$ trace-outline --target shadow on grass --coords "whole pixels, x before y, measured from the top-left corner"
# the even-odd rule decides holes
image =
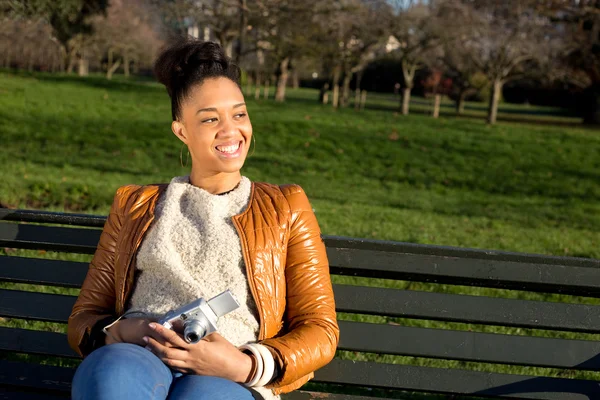
[[[130,76],[132,77],[115,76],[112,80],[108,80],[105,76],[99,75],[91,75],[86,77],[82,77],[72,74],[33,73],[24,71],[12,71],[8,72],[17,76],[28,77],[34,78],[40,81],[54,83],[70,83],[89,87],[114,91],[145,93],[156,93],[163,89],[159,85],[151,85],[157,81],[148,77]]]
[[[596,129],[599,127],[582,124],[582,119],[572,113],[568,110],[550,110],[507,108],[499,107],[499,114],[497,118],[499,122],[523,123],[523,124],[568,127]],[[445,103],[441,105],[440,113],[440,117],[455,119],[486,120],[487,105],[465,105],[465,110],[470,111],[479,112],[483,115],[463,114],[457,114],[453,104]],[[365,109],[376,111],[399,112],[399,106],[396,100],[384,99],[380,97],[375,97],[375,102],[367,100]],[[286,98],[286,102],[308,104],[316,106],[320,105],[316,97],[313,99],[305,97],[296,97],[292,95]],[[427,106],[431,106],[431,102],[424,99],[411,99],[411,105]],[[421,109],[411,112],[418,115],[430,114],[429,110]],[[578,119],[578,122],[561,120],[558,118],[567,118]],[[350,111],[355,111],[352,101],[346,109]],[[556,117],[556,119],[540,118],[535,117]],[[389,100],[389,105],[382,103]],[[322,107],[332,107],[329,104]],[[259,101],[269,101],[263,99]]]

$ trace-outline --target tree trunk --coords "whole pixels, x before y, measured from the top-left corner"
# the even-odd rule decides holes
[[[498,107],[502,91],[503,84],[504,82],[500,79],[494,79],[493,82],[489,105],[487,122],[490,124],[495,124],[497,120]]]
[[[255,100],[259,100],[260,98],[260,90],[261,80],[261,76],[260,72],[258,72],[256,73],[255,90]]]
[[[113,64],[113,50],[109,48],[108,59],[107,70],[107,74],[106,76],[108,80],[111,80],[114,73],[119,67],[121,63],[121,59],[119,59],[115,62]]]
[[[89,74],[89,60],[83,57],[78,60],[78,75],[81,76],[88,76]]]
[[[347,73],[344,77],[342,89],[341,104],[342,107],[346,107],[348,104],[349,99],[350,95],[350,83],[352,78],[352,74],[351,73]]]
[[[78,60],[78,75],[81,76],[87,76],[89,72],[89,60],[87,59],[85,50],[82,49],[81,56]]]
[[[299,78],[299,76],[297,68],[295,68],[293,69],[292,78],[292,85],[294,89],[299,89],[300,85]]]
[[[412,88],[411,87],[407,87],[403,89],[402,104],[402,110],[401,110],[403,115],[408,115],[409,113],[409,108],[411,93]]]
[[[334,68],[333,79],[333,87],[332,100],[332,104],[334,108],[338,108],[339,102],[339,82],[341,75],[341,66],[339,65]]]
[[[69,54],[68,59],[67,69],[66,73],[70,75],[73,71],[75,63],[75,59],[73,56],[73,54]]]
[[[329,83],[325,83],[321,88],[319,92],[319,102],[323,104],[327,104],[328,103],[328,99]]]
[[[270,83],[270,79],[265,79],[264,88],[264,96],[263,94],[264,99],[268,99],[269,97]]]
[[[362,71],[358,71],[356,78],[356,84],[355,93],[354,106],[355,110],[359,110],[360,108],[360,104],[361,92],[360,88],[362,79],[363,71],[361,70]]]
[[[129,55],[127,51],[125,51],[123,57],[123,63],[124,75],[127,77],[131,76],[130,75],[130,62]]]
[[[245,92],[247,96],[250,96],[252,92],[252,87],[253,79],[251,76],[250,72],[249,72],[245,75],[247,76],[246,81],[246,90]]]
[[[441,94],[435,94],[434,101],[433,113],[432,114],[433,118],[439,118],[440,109],[441,99]]]
[[[366,90],[362,90],[361,94],[360,103],[360,110],[364,110],[366,104],[367,92]]]
[[[462,115],[464,112],[464,106],[466,95],[466,90],[461,90],[456,101],[456,111],[458,115]]]
[[[289,66],[290,58],[286,56],[279,64],[280,73],[278,79],[276,92],[275,99],[277,102],[281,102],[285,101],[285,94],[287,82],[289,75]]]

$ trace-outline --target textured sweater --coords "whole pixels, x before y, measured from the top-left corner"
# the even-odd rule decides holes
[[[234,226],[231,217],[244,211],[248,207],[252,183],[244,176],[234,190],[223,195],[214,195],[189,183],[189,177],[174,177],[167,189],[158,201],[155,212],[156,218],[138,250],[136,268],[136,283],[128,307],[129,312],[138,311],[157,316],[202,297],[207,300],[229,288],[240,304],[238,309],[220,318],[218,322],[218,332],[235,346],[257,341],[259,330],[259,320],[257,308],[251,294],[241,250],[240,239]],[[266,388],[255,388],[267,399],[279,398]]]

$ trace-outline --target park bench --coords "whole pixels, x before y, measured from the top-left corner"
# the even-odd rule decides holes
[[[338,278],[334,288],[341,329],[340,353],[330,364],[318,371],[312,383],[284,398],[293,400],[318,398],[363,400],[384,396],[400,398],[437,398],[435,394],[458,398],[600,399],[600,384],[596,371],[600,370],[600,343],[594,335],[600,333],[600,308],[594,300],[600,296],[600,260],[545,256],[333,237],[325,237],[332,274],[348,277]],[[0,399],[62,399],[68,396],[77,356],[69,347],[64,333],[32,329],[32,320],[66,324],[75,297],[69,295],[15,290],[15,283],[77,289],[85,278],[87,263],[52,259],[16,256],[10,249],[36,249],[42,258],[48,252],[93,254],[105,217],[21,210],[0,209],[0,246],[8,253],[0,258],[0,326]],[[428,282],[431,290],[410,290],[407,286]],[[65,362],[48,365],[49,361],[68,360],[72,365],[65,368]],[[482,295],[474,295],[474,290],[488,290]],[[448,288],[462,289],[462,294]]]

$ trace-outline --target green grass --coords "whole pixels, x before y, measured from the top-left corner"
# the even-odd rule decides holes
[[[581,127],[502,123],[488,127],[482,119],[446,117],[436,120],[424,115],[401,116],[389,110],[334,110],[316,103],[316,91],[290,90],[285,105],[266,100],[247,99],[256,139],[256,152],[247,162],[243,172],[252,179],[280,183],[294,182],[303,185],[312,201],[324,233],[402,241],[599,258],[600,194],[600,137],[599,132]],[[0,74],[0,130],[2,137],[0,202],[7,206],[106,213],[116,188],[127,183],[166,182],[173,176],[187,173],[179,161],[180,144],[170,131],[170,106],[165,90],[157,84],[45,75],[23,76]]]
[[[502,105],[497,126],[485,125],[485,104],[468,103],[466,116],[456,118],[449,102],[445,101],[440,120],[429,117],[428,100],[415,98],[411,107],[413,114],[405,117],[396,113],[398,102],[392,95],[369,94],[367,111],[357,112],[350,108],[337,110],[318,104],[316,90],[288,90],[288,100],[283,104],[248,96],[247,101],[256,139],[256,150],[246,163],[243,173],[253,180],[277,183],[297,183],[306,188],[324,234],[512,251],[600,258],[600,132],[581,126],[579,120],[565,111],[547,108]],[[19,74],[0,72],[0,165],[0,203],[12,207],[49,209],[106,214],[116,188],[123,184],[165,182],[188,171],[179,165],[180,143],[170,131],[170,104],[164,88],[152,82],[117,79],[110,82],[101,77],[80,78],[45,74]],[[345,277],[334,277],[335,282],[476,295],[596,304],[599,300],[513,291]],[[598,340],[597,336],[342,314],[339,318],[373,322],[524,335],[565,337]],[[381,361],[547,375],[574,376],[565,371],[430,360],[340,352],[340,357]],[[63,331],[64,326],[12,320],[0,324]],[[55,292],[56,288],[0,284],[15,289]],[[42,257],[63,257],[83,261],[88,256],[67,256],[48,253]],[[15,251],[18,255],[41,256],[37,251]]]

